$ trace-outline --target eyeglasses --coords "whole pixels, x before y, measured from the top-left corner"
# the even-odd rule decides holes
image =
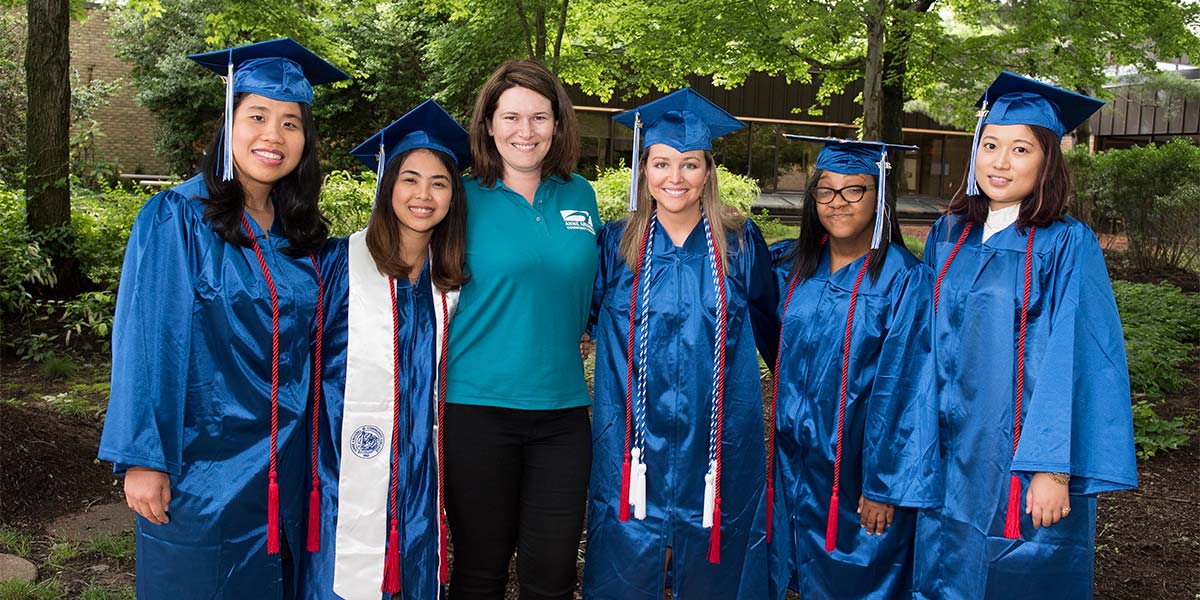
[[[852,204],[861,201],[865,193],[875,187],[858,185],[852,185],[837,189],[826,187],[818,187],[814,188],[813,193],[815,200],[820,204],[830,204],[836,196],[840,195],[846,202]]]

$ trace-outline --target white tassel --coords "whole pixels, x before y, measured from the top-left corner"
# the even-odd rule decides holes
[[[380,188],[386,164],[386,153],[382,137],[377,155],[377,169],[376,174],[377,178],[375,186],[374,201],[377,202],[379,197]]]
[[[635,114],[635,121],[633,131],[633,149],[631,171],[631,181],[629,194],[628,211],[633,212],[637,210],[638,197],[639,169],[641,146],[641,129],[640,112]]]
[[[629,502],[634,509],[634,517],[639,520],[644,520],[646,517],[647,506],[646,497],[646,481],[647,465],[641,461],[641,454],[640,449],[634,447],[631,451],[632,462],[631,467],[631,476],[633,480],[631,486]]]
[[[715,461],[710,461],[709,470],[704,477],[705,483],[702,524],[704,528],[709,529],[713,526],[713,515],[715,503],[715,480],[716,476],[715,469]]]
[[[871,245],[872,250],[880,248],[885,223],[887,219],[886,210],[886,177],[890,166],[888,162],[887,150],[885,145],[881,152],[881,157],[878,164],[876,210],[876,216]]]
[[[231,145],[233,122],[233,111],[234,67],[231,55],[227,70],[225,101],[225,115],[223,137],[223,152],[222,161],[223,171],[221,177],[222,181],[231,181],[234,177],[233,168],[234,164]]]
[[[976,169],[975,165],[976,161],[977,153],[980,142],[981,131],[984,126],[984,121],[988,113],[987,105],[987,101],[985,100],[981,109],[977,114],[978,119],[975,131],[973,137],[971,152],[969,160],[967,181],[966,184],[966,194],[969,196],[978,196],[980,193],[976,179]]]

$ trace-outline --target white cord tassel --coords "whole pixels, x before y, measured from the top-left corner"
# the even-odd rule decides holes
[[[639,169],[641,146],[641,129],[640,112],[635,114],[635,121],[633,131],[633,149],[631,171],[631,179],[629,195],[628,211],[633,212],[637,210],[638,197]]]
[[[872,250],[880,248],[884,229],[884,225],[887,220],[886,191],[886,177],[890,166],[888,162],[886,145],[882,150],[880,160],[878,163],[876,208],[876,216],[871,245]]]
[[[222,161],[223,171],[221,177],[222,181],[229,181],[234,178],[233,167],[233,158],[231,144],[233,123],[234,75],[234,66],[231,57],[227,67],[227,72],[225,96],[225,115],[223,137],[223,154]]]
[[[377,178],[375,186],[374,201],[377,202],[379,197],[380,188],[386,164],[386,153],[382,137],[377,155],[377,169],[376,174]]]
[[[978,148],[980,141],[981,131],[984,126],[984,121],[988,113],[987,105],[987,101],[985,100],[981,109],[977,114],[978,119],[973,138],[971,151],[968,168],[968,175],[966,185],[966,194],[969,196],[978,196],[980,193],[976,179],[976,169],[975,165]]]
[[[713,526],[713,515],[715,503],[715,489],[716,467],[715,461],[710,461],[709,465],[709,469],[705,476],[705,485],[702,524],[704,528],[709,529]]]
[[[646,497],[646,481],[647,465],[641,461],[641,452],[639,448],[633,448],[631,451],[632,462],[631,463],[631,475],[633,480],[631,485],[629,502],[634,510],[634,517],[639,520],[644,520],[646,517],[647,506]]]

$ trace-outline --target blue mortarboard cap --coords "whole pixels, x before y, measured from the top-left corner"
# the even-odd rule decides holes
[[[220,75],[227,76],[230,63],[234,68],[232,93],[253,93],[279,101],[311,104],[313,97],[312,86],[349,79],[348,75],[290,38],[289,37],[210,52],[189,55],[189,59]]]
[[[636,211],[640,155],[641,150],[655,144],[664,144],[680,152],[712,149],[712,140],[746,127],[743,123],[690,88],[684,88],[617,116],[613,119],[634,131],[633,166],[630,189],[629,210]]]
[[[818,156],[815,166],[818,169],[845,175],[873,175],[877,177],[876,216],[872,240],[872,249],[878,249],[882,241],[882,234],[888,218],[888,208],[886,202],[886,177],[891,165],[888,159],[888,152],[894,150],[918,150],[916,146],[886,143],[878,141],[864,141],[833,138],[827,138],[785,134],[788,139],[820,143],[824,145]]]
[[[433,99],[429,99],[396,120],[352,150],[351,154],[377,173],[376,198],[383,172],[395,158],[412,149],[425,148],[443,152],[453,158],[460,172],[470,166],[471,158],[468,132]]]
[[[665,144],[681,152],[712,149],[712,140],[746,127],[743,123],[690,88],[684,88],[617,116],[614,120],[634,130],[639,118],[643,129],[642,148],[657,144]]]
[[[975,161],[981,132],[985,124],[1008,125],[1030,125],[1039,126],[1050,130],[1060,137],[1073,130],[1104,105],[1103,101],[1066,90],[1003,70],[976,103],[976,107],[981,109],[974,136],[967,181],[967,195],[979,195],[978,186],[975,180]]]
[[[1055,132],[1060,137],[1073,130],[1104,105],[1103,101],[1076,93],[1005,71],[996,78],[975,105],[987,111],[984,124],[1012,125],[1017,124],[1041,126]]]
[[[191,54],[188,58],[226,78],[225,104],[224,111],[226,116],[222,140],[222,163],[219,175],[222,180],[233,180],[233,161],[231,148],[233,100],[235,93],[252,93],[278,101],[311,104],[313,99],[312,86],[349,79],[348,75],[289,38],[272,40],[205,53]]]

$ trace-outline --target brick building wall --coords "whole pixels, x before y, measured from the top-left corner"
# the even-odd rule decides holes
[[[87,20],[72,22],[70,31],[71,67],[79,73],[79,81],[84,84],[97,79],[107,81],[120,80],[120,86],[108,99],[108,105],[98,110],[95,117],[99,124],[99,132],[95,144],[95,159],[115,163],[123,173],[166,174],[165,162],[154,153],[153,137],[157,122],[153,114],[135,102],[136,93],[129,76],[130,66],[116,57],[109,40],[109,12],[98,8],[89,8]]]

